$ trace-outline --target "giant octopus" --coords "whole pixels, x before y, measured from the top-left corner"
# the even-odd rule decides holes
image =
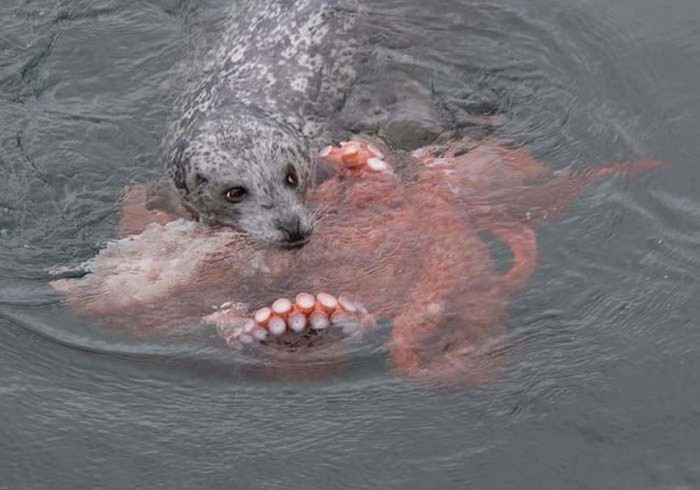
[[[360,138],[321,151],[317,165],[328,177],[313,188],[308,201],[317,218],[311,242],[297,251],[254,246],[232,230],[207,228],[184,218],[185,210],[149,208],[146,186],[132,186],[123,201],[119,240],[109,245],[92,263],[93,272],[82,278],[54,281],[76,314],[111,325],[172,332],[189,325],[213,325],[233,349],[274,361],[278,377],[287,363],[303,364],[320,352],[334,357],[340,367],[348,343],[372,331],[383,319],[392,325],[386,345],[395,374],[406,379],[472,384],[491,378],[501,363],[506,346],[505,323],[507,298],[525,288],[539,261],[534,226],[540,221],[558,215],[591,181],[620,172],[624,175],[659,165],[653,160],[611,164],[577,174],[568,169],[552,172],[523,149],[510,149],[489,139],[448,139],[406,154],[394,154],[376,141]],[[512,255],[507,271],[499,273],[487,244],[478,231],[485,231],[508,247]],[[223,305],[211,314],[211,305]]]

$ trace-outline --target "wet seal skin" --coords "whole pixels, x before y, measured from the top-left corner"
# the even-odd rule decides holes
[[[165,164],[181,205],[194,217],[207,224],[232,227],[251,241],[290,248],[302,246],[308,241],[313,229],[313,217],[303,202],[312,179],[314,141],[326,137],[333,129],[326,119],[340,105],[355,76],[354,68],[358,45],[353,34],[359,14],[355,3],[311,0],[273,0],[264,2],[245,0],[231,6],[220,29],[205,39],[183,66],[186,74],[163,145]]]
[[[358,0],[245,0],[233,3],[219,21],[195,31],[192,52],[180,66],[179,94],[175,101],[173,117],[163,142],[163,153],[177,204],[204,223],[232,227],[254,242],[298,248],[309,240],[315,223],[303,202],[309,188],[317,178],[311,156],[327,145],[346,139],[353,133],[373,134],[397,148],[410,149],[430,143],[439,135],[464,123],[487,125],[499,120],[469,116],[459,102],[472,95],[462,80],[450,73],[438,74],[421,60],[389,55],[376,35],[377,23],[387,23],[387,17],[373,11],[377,6],[362,6]],[[456,87],[468,92],[456,102],[436,94],[436,83],[454,96]]]

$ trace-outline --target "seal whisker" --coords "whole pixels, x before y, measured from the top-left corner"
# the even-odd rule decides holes
[[[328,210],[332,207],[330,203],[328,203],[313,210],[312,215],[313,218],[326,215]]]
[[[312,223],[314,227],[320,225],[328,216],[327,210],[330,208],[330,205],[326,205],[321,208],[315,209],[311,217]]]

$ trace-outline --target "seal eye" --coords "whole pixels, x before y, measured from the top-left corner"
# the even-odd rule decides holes
[[[298,187],[299,182],[298,175],[294,166],[290,165],[287,169],[286,177],[285,178],[285,182],[287,186],[293,189]]]
[[[226,200],[232,203],[237,203],[241,201],[247,194],[246,188],[240,186],[236,186],[229,189],[225,191],[224,196]]]

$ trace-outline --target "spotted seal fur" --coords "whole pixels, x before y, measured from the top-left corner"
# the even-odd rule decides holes
[[[188,60],[184,87],[174,105],[174,116],[163,142],[166,167],[184,207],[205,223],[230,226],[256,241],[290,247],[302,246],[308,239],[313,227],[312,217],[302,202],[310,184],[314,143],[331,123],[324,118],[339,107],[355,76],[354,66],[360,49],[353,32],[360,14],[355,3],[316,0],[245,0],[232,6],[221,29],[210,42],[204,41]]]
[[[166,165],[180,203],[203,222],[233,227],[255,241],[290,247],[302,246],[308,240],[314,224],[303,202],[312,177],[312,156],[323,147],[355,133],[375,135],[398,148],[408,150],[431,143],[441,132],[467,124],[488,125],[490,116],[473,118],[468,112],[473,101],[471,91],[454,69],[395,49],[394,36],[404,36],[398,46],[423,38],[419,26],[410,25],[403,34],[386,22],[389,17],[378,0],[243,0],[234,3],[216,26],[196,31],[193,54],[186,59],[181,91],[174,104],[174,117],[162,144]],[[491,114],[479,108],[478,114]]]

